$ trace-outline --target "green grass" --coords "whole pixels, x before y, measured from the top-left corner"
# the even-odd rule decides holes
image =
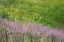
[[[31,1],[27,0],[10,0],[12,1],[8,0],[6,1],[3,2],[5,3],[1,3],[0,6],[0,15],[2,18],[6,18],[12,21],[19,21],[17,22],[22,21],[28,22],[26,21],[31,22],[35,22],[40,23],[45,25],[49,25],[53,27],[57,27],[57,23],[62,22],[64,22],[64,7],[63,9],[64,5],[63,1],[64,2],[63,0],[48,0],[50,1],[44,0],[29,0]]]

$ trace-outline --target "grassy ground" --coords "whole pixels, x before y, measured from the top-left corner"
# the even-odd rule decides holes
[[[53,27],[59,27],[60,29],[64,29],[64,0],[5,0],[7,1],[3,0],[3,1],[0,0],[0,17],[9,19],[11,21],[15,21],[20,22],[21,21],[26,23],[27,22],[33,22],[40,23],[45,25],[49,25]],[[26,37],[25,42],[27,41],[30,42]],[[41,42],[43,41],[44,42],[43,38],[41,39],[42,41]],[[1,28],[0,30],[1,32]]]

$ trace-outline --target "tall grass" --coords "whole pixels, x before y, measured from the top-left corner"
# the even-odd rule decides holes
[[[53,27],[56,27],[57,25],[57,23],[62,22],[64,22],[64,13],[63,15],[64,11],[64,7],[63,9],[64,5],[63,1],[64,2],[63,0],[48,0],[50,1],[46,0],[29,0],[31,1],[27,0],[13,0],[9,1],[11,0],[8,0],[4,1],[0,1],[1,2],[0,7],[0,16],[4,18],[8,18],[9,20],[16,21],[23,21],[27,22],[27,21],[31,22],[35,22],[44,24],[45,25],[49,25]],[[2,3],[3,2],[5,3]],[[3,14],[3,15],[2,16],[2,14]],[[5,17],[5,15],[6,15],[6,16]]]

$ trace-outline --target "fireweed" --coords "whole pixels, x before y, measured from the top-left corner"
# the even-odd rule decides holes
[[[3,29],[3,31],[0,31],[0,34],[2,35],[1,37],[3,38],[1,38],[2,40],[0,40],[1,42],[24,42],[24,40],[25,38],[28,38],[31,42],[40,42],[40,38],[42,38],[43,36],[46,36],[47,38],[45,42],[58,42],[57,40],[59,40],[60,42],[63,42],[64,39],[64,31],[63,30],[59,30],[59,29],[53,29],[51,27],[48,26],[45,26],[41,24],[31,23],[30,24],[23,24],[23,23],[14,22],[14,21],[8,21],[7,19],[3,19],[0,17],[0,29]],[[56,40],[54,40],[55,38]],[[33,41],[34,38],[34,41]],[[4,34],[6,34],[4,35]],[[48,38],[49,37],[49,38]]]

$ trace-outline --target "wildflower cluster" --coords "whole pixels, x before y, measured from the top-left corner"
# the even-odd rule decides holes
[[[64,31],[63,30],[55,29],[50,28],[52,27],[42,25],[42,24],[31,23],[29,24],[25,24],[12,21],[8,21],[7,19],[2,19],[0,16],[0,34],[2,38],[1,42],[24,42],[25,37],[26,38],[30,40],[31,42],[40,42],[40,40],[43,36],[44,39],[44,35],[47,39],[46,38],[44,42],[55,42],[53,41],[57,42],[59,41],[63,42],[64,38]],[[34,38],[34,41],[33,40]]]

